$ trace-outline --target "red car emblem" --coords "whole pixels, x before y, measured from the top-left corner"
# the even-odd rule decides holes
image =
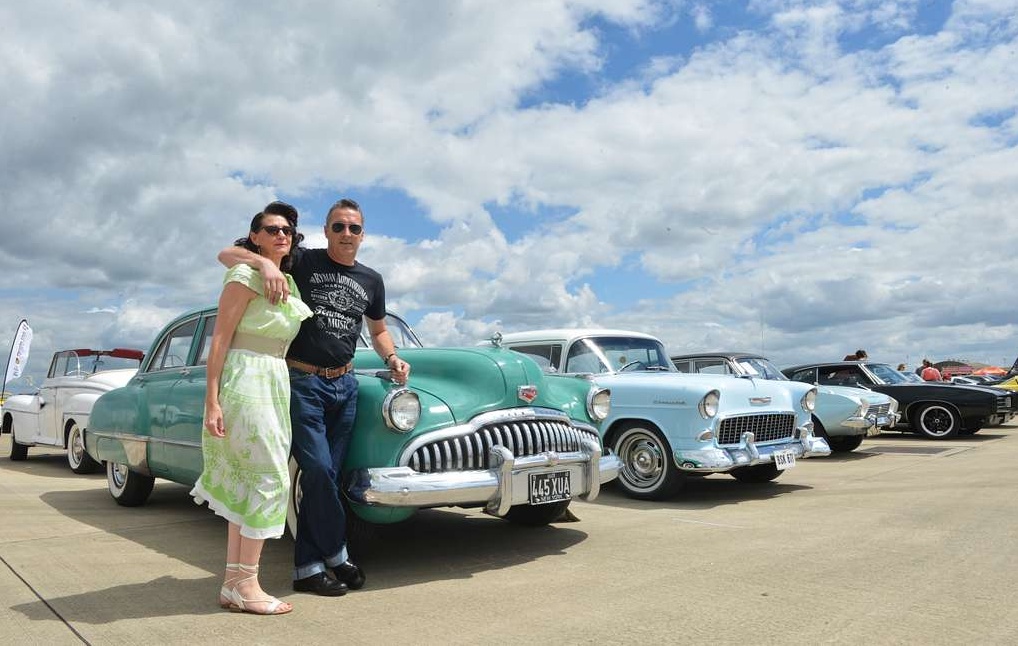
[[[518,388],[518,398],[530,404],[536,399],[538,393],[535,385],[523,385]]]

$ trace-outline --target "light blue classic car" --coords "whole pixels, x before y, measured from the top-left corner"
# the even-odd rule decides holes
[[[796,459],[831,454],[827,441],[814,435],[812,419],[817,388],[786,381],[740,380],[717,376],[681,374],[673,366],[661,342],[651,335],[628,331],[588,329],[558,329],[496,335],[491,341],[531,357],[548,373],[567,380],[584,379],[611,391],[611,412],[598,424],[606,447],[612,447],[623,462],[618,481],[628,495],[642,499],[662,499],[677,493],[688,477],[726,472],[742,482],[760,483],[771,481],[796,463]]]
[[[893,429],[900,418],[897,401],[885,394],[859,388],[827,385],[818,385],[816,407],[814,414],[814,432],[826,440],[834,452],[847,452],[858,448],[866,436],[877,435],[884,429]],[[765,357],[756,354],[735,352],[714,352],[671,356],[671,360],[679,371],[688,373],[726,375],[745,378],[755,378],[788,381],[787,377]]]

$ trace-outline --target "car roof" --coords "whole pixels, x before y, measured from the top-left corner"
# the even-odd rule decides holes
[[[655,336],[648,334],[634,331],[598,328],[557,328],[519,332],[503,333],[501,337],[502,341],[514,343],[523,342],[554,341],[562,341],[571,342],[579,338],[624,336],[629,337],[648,339],[659,341]]]

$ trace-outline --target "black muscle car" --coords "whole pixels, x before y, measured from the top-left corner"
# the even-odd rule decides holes
[[[988,387],[963,385],[940,382],[912,382],[888,364],[859,361],[842,361],[829,363],[807,364],[785,368],[782,372],[791,379],[811,384],[838,385],[865,388],[891,396],[898,401],[902,416],[900,424],[930,439],[942,439],[971,434],[1001,419],[1008,419],[1015,414],[1016,395]]]

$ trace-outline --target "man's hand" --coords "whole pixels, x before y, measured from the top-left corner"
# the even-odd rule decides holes
[[[407,383],[410,371],[410,365],[406,362],[394,354],[390,359],[388,364],[392,375],[392,380],[400,385],[404,385]]]
[[[263,277],[265,297],[271,304],[285,303],[290,295],[289,285],[283,273],[276,265],[271,262],[262,263],[261,272]]]

